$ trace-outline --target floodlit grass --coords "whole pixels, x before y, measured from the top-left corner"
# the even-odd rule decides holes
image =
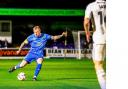
[[[15,71],[12,73],[8,73],[8,69],[13,66],[17,64],[22,60],[18,59],[16,60],[0,60],[0,88],[3,89],[100,89],[96,76],[92,60],[85,60],[67,59],[45,59],[43,64],[42,68],[38,77],[38,81],[32,81],[32,78],[35,70],[36,64],[37,63],[33,62],[25,67]],[[26,76],[26,80],[24,81],[19,81],[16,76],[20,72],[25,72]]]

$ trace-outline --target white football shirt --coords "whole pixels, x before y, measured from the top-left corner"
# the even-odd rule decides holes
[[[93,19],[94,20],[95,32],[93,34],[93,39],[94,43],[99,44],[105,44],[106,42],[106,3],[105,2],[103,3],[93,2],[91,3],[87,6],[87,7],[85,11],[85,18]]]

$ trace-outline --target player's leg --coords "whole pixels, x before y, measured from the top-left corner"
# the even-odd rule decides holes
[[[31,62],[34,58],[36,56],[30,53],[28,53],[25,57],[25,58],[22,62],[11,68],[9,70],[10,73],[17,69],[21,68],[28,64],[28,63],[32,63]]]
[[[33,80],[37,80],[36,79],[40,71],[42,66],[43,58],[39,58],[36,60],[37,64],[34,75]]]
[[[24,59],[21,63],[15,66],[15,69],[21,68],[27,65],[29,63],[25,60]]]
[[[106,77],[105,72],[103,66],[104,60],[105,48],[106,50],[105,45],[95,45],[94,43],[93,52],[93,60],[95,67],[95,69],[99,83],[101,87],[101,89],[106,89]]]
[[[10,73],[17,69],[21,68],[28,64],[29,63],[25,60],[22,60],[22,62],[15,66],[9,69],[9,71]]]

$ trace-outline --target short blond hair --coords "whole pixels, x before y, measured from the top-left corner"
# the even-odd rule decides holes
[[[40,26],[35,26],[34,25],[33,30],[38,29],[40,29]]]

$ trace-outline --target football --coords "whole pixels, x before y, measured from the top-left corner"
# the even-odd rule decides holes
[[[26,77],[24,72],[20,72],[17,76],[18,80],[22,81],[26,79]]]

